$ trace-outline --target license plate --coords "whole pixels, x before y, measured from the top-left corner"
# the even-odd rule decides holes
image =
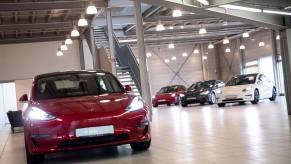
[[[187,100],[196,100],[196,97],[188,97]]]
[[[114,129],[113,125],[109,125],[111,126],[106,126],[94,127],[84,128],[76,129],[76,137],[80,137],[97,136],[102,136],[112,134],[114,134]]]
[[[163,99],[162,100],[158,100],[158,102],[165,102],[167,100]]]
[[[237,98],[237,96],[235,95],[229,95],[225,96],[226,99],[230,99]]]

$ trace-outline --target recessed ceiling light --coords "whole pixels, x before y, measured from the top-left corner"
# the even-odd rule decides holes
[[[175,28],[172,26],[170,26],[169,29],[172,30]]]
[[[172,16],[175,17],[181,17],[182,15],[182,14],[181,10],[173,10],[173,12]]]
[[[177,60],[177,57],[174,56],[170,59],[173,60]]]
[[[182,55],[183,57],[187,57],[188,55],[185,51]]]
[[[151,57],[152,55],[149,51],[146,55],[147,57]]]
[[[240,49],[243,50],[246,48],[245,45],[240,45]]]
[[[209,58],[207,56],[203,56],[203,60],[207,60]]]
[[[259,47],[261,47],[265,46],[265,42],[260,42],[259,45]]]
[[[214,47],[215,46],[211,43],[209,43],[208,48],[209,49],[213,49]]]
[[[156,31],[164,31],[165,29],[165,27],[160,21],[156,27]]]
[[[231,51],[230,48],[226,48],[225,52],[228,53],[232,52]]]
[[[249,36],[251,35],[247,32],[243,33],[242,37],[245,38],[251,37]]]
[[[226,38],[223,40],[223,44],[229,44],[230,42],[228,38]]]
[[[196,48],[194,51],[194,54],[198,54],[199,52],[198,48],[197,50]]]
[[[180,28],[183,29],[184,29],[184,25],[181,25]]]
[[[169,49],[174,49],[175,47],[174,43],[170,43],[168,46]]]
[[[202,35],[207,33],[207,30],[205,28],[201,28],[199,31],[199,35],[200,33]]]
[[[280,38],[280,35],[277,35],[276,38],[276,40],[280,40],[281,36]]]
[[[164,61],[165,63],[169,63],[171,61],[169,59],[165,59]]]

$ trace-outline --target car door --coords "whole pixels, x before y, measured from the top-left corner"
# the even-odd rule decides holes
[[[259,77],[258,82],[260,94],[261,99],[269,98],[270,97],[269,94],[270,96],[269,92],[270,88],[269,90],[269,85],[267,81],[267,77],[265,75],[261,74]]]

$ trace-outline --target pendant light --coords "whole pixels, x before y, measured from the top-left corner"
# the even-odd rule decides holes
[[[92,1],[91,1],[90,5],[87,7],[86,12],[89,16],[90,15],[97,14],[97,9],[94,5]]]
[[[73,30],[71,32],[71,37],[79,37],[80,35],[79,31],[78,31],[76,26],[74,26]]]
[[[78,26],[81,27],[83,27],[88,26],[88,22],[85,18],[83,14],[82,14],[78,22]]]
[[[209,49],[213,49],[214,47],[215,46],[211,43],[209,43],[208,48]]]
[[[58,56],[63,56],[64,55],[62,51],[61,52],[61,48],[58,48],[58,50],[56,54]]]
[[[69,35],[68,34],[66,41],[65,39],[65,44],[68,45],[72,44],[73,42]]]

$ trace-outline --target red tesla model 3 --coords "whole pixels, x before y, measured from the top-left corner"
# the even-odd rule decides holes
[[[149,114],[147,108],[141,99],[128,93],[131,89],[128,86],[124,88],[116,78],[111,73],[100,71],[72,71],[70,72],[62,72],[46,74],[36,76],[34,80],[30,98],[26,95],[21,96],[20,101],[26,103],[26,107],[23,111],[25,143],[27,158],[27,163],[37,163],[44,160],[44,154],[65,151],[108,146],[125,144],[129,144],[134,151],[146,150],[150,147],[151,141]]]
[[[169,107],[172,104],[179,105],[180,103],[180,94],[186,90],[186,87],[182,85],[171,85],[173,86],[168,86],[161,88],[159,92],[154,96],[152,98],[152,103],[154,107],[157,107],[158,105],[167,104]]]

